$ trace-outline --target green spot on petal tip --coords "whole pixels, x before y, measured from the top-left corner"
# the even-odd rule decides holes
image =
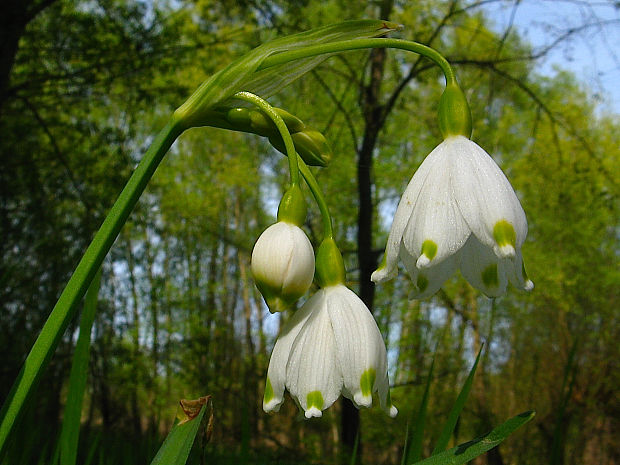
[[[307,411],[313,407],[317,408],[318,410],[322,410],[324,402],[321,392],[317,390],[317,391],[308,392],[306,401],[307,405]]]
[[[421,254],[426,256],[429,260],[431,260],[436,256],[437,250],[437,245],[434,241],[430,240],[425,240],[422,245],[421,252]]]
[[[273,388],[269,379],[270,378],[267,378],[265,387],[264,398],[264,403],[267,403],[271,401],[274,397],[274,393]]]
[[[374,368],[370,368],[362,373],[360,380],[360,386],[363,396],[371,396],[376,377],[376,372]]]
[[[490,288],[496,287],[499,285],[499,281],[497,265],[498,264],[494,263],[485,268],[482,272],[481,275],[482,280],[485,285]]]
[[[508,221],[504,220],[500,220],[494,225],[493,232],[493,237],[495,241],[499,247],[503,247],[509,245],[516,247],[516,233],[514,227]]]
[[[419,274],[416,281],[416,285],[418,289],[419,293],[420,293],[424,292],[427,288],[429,283],[428,278],[422,274]]]

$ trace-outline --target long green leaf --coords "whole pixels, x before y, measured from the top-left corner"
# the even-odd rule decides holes
[[[194,418],[184,423],[176,423],[168,435],[150,465],[184,465],[186,462],[208,406],[207,403],[201,407],[199,414]]]
[[[431,455],[433,455],[445,451],[456,426],[457,421],[466,402],[471,388],[477,367],[483,349],[482,345],[476,359],[462,388],[457,398],[455,403],[450,412],[447,420],[438,439],[434,449]]]
[[[516,430],[532,419],[535,415],[535,411],[528,411],[520,414],[510,419],[490,432],[471,441],[467,442],[418,462],[414,465],[458,465],[468,462],[491,449],[499,444]]]
[[[69,386],[63,421],[60,438],[60,465],[76,465],[77,455],[82,407],[87,378],[88,366],[90,355],[90,339],[92,326],[94,321],[101,278],[101,268],[88,288],[81,318],[79,334],[74,353],[70,375]]]
[[[434,354],[427,378],[424,393],[417,413],[411,417],[407,427],[407,433],[402,463],[406,465],[413,463],[421,458],[422,451],[423,437],[425,426],[426,416],[430,387],[433,375],[435,359]]]

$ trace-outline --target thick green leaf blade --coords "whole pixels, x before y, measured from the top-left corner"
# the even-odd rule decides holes
[[[420,459],[422,452],[423,437],[426,419],[426,414],[428,402],[430,387],[432,381],[435,359],[435,355],[433,357],[426,382],[423,396],[418,411],[413,413],[407,427],[407,432],[402,463],[406,465],[411,464]]]
[[[447,420],[438,439],[434,449],[431,455],[433,455],[445,451],[456,426],[457,421],[466,402],[471,388],[477,367],[483,348],[482,346],[479,351],[476,359],[462,388],[450,412]]]
[[[443,452],[439,453],[417,463],[414,465],[457,465],[466,463],[500,444],[505,439],[516,430],[532,419],[535,415],[535,411],[527,411],[516,416],[510,419],[487,434]]]
[[[70,374],[69,385],[60,439],[60,465],[76,465],[82,407],[87,378],[88,366],[90,355],[90,341],[91,331],[95,316],[97,304],[97,297],[99,292],[101,279],[101,268],[88,288],[81,317],[79,334],[74,353]]]
[[[168,435],[150,465],[184,465],[186,462],[208,406],[208,403],[201,407],[199,414],[193,419],[181,424],[176,422]]]

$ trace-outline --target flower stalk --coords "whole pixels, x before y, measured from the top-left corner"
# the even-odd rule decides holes
[[[289,131],[283,119],[273,108],[268,102],[258,96],[248,92],[243,91],[233,94],[235,98],[251,103],[261,109],[273,122],[279,131],[285,146],[289,164],[289,168],[291,180],[291,187],[299,186],[299,179],[298,158],[296,153],[294,144]]]

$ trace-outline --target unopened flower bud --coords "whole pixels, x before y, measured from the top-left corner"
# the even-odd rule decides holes
[[[252,253],[251,268],[256,284],[271,312],[278,312],[286,309],[306,293],[312,283],[315,267],[313,248],[308,238],[301,228],[293,224],[283,221],[279,221],[265,230],[257,240]]]

